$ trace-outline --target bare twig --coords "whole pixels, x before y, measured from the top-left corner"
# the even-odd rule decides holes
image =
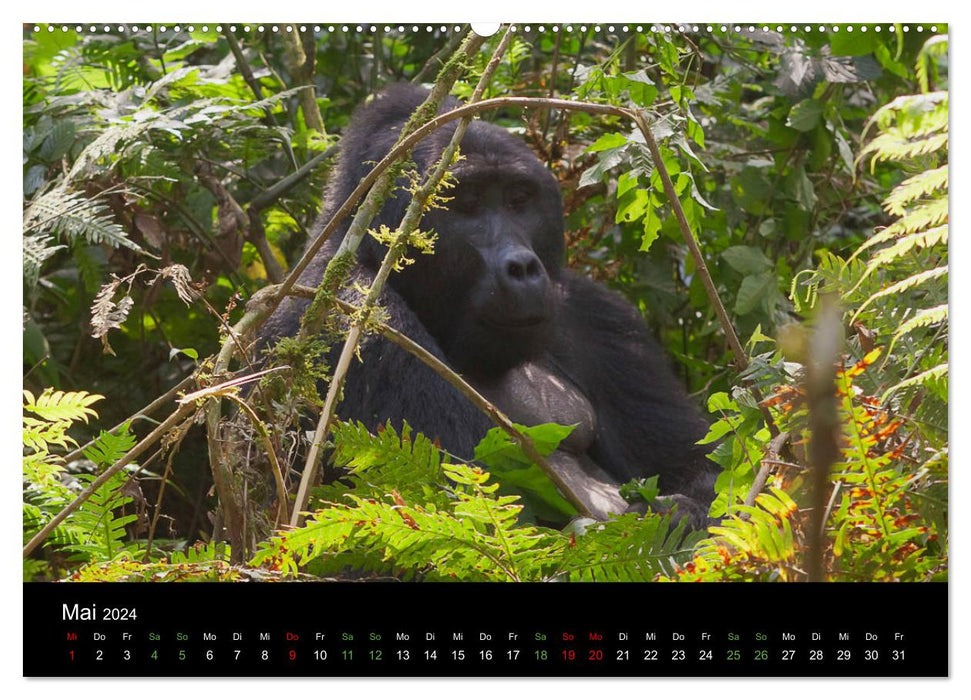
[[[659,174],[666,194],[696,267],[696,271],[702,281],[730,348],[735,356],[736,367],[740,373],[748,367],[748,357],[741,344],[725,308],[721,301],[700,249],[691,230],[668,172],[643,110],[631,110],[629,114],[643,135],[647,146],[651,154],[654,166]],[[759,406],[771,434],[777,436],[779,431],[768,408],[764,406],[761,392],[754,385],[749,388]]]
[[[195,380],[195,375],[190,375],[176,385],[144,407],[107,431],[113,433],[140,417],[146,417],[157,409],[174,399],[177,394],[190,386]],[[97,437],[64,456],[64,462],[68,464],[80,458],[86,450],[95,444]]]
[[[744,501],[744,505],[751,507],[755,502],[757,497],[764,487],[771,472],[773,466],[779,465],[778,457],[783,447],[788,440],[790,434],[784,430],[774,437],[770,442],[766,450],[765,455],[761,461],[761,467]]]
[[[194,404],[182,404],[165,420],[121,458],[94,480],[74,500],[58,513],[43,527],[31,539],[23,548],[23,558],[28,557],[47,537],[55,528],[74,512],[113,476],[134,460],[182,420],[197,410]]]
[[[508,417],[445,363],[409,337],[384,323],[371,321],[371,325],[385,338],[416,357],[445,380],[485,414],[517,443],[529,459],[542,469],[564,495],[578,510],[581,515],[589,516],[590,512],[586,503],[576,495],[556,471],[552,469],[544,456],[538,452],[531,439],[519,431]],[[361,309],[342,300],[337,300],[336,304],[346,315],[354,317],[360,315]],[[315,289],[297,284],[291,291],[292,295],[313,299]]]
[[[471,117],[460,122],[435,167],[412,197],[401,223],[376,274],[364,301],[361,315],[352,322],[330,384],[302,474],[291,519],[291,525],[296,527],[309,500],[309,490],[315,479],[324,444],[351,360],[357,351],[362,329],[367,322],[388,277],[404,252],[408,238],[417,228],[429,200],[434,194],[451,166]],[[461,69],[457,62],[450,61],[442,71],[427,99],[418,111],[427,110],[434,113],[449,92]],[[511,40],[511,34],[508,30],[500,42],[484,71],[470,99],[472,104],[480,99]],[[472,56],[480,44],[470,37],[456,55]],[[353,225],[360,223],[356,215]],[[342,255],[340,249],[334,259]],[[346,237],[341,248],[348,242]]]
[[[282,471],[269,434],[266,427],[252,408],[242,399],[234,393],[226,393],[225,397],[233,401],[246,413],[264,444],[264,448],[267,453],[270,463],[279,505],[278,507],[277,524],[289,521],[288,502],[288,494],[283,479]]]

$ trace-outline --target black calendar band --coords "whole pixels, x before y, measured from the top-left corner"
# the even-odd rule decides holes
[[[815,677],[892,676],[917,677],[948,676],[948,589],[945,583],[905,584],[452,584],[342,583],[318,584],[24,584],[25,676],[444,676]]]

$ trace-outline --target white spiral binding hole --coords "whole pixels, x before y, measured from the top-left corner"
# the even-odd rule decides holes
[[[238,25],[205,24],[195,25],[93,25],[71,25],[54,23],[45,25],[34,24],[32,28],[34,33],[74,32],[80,34],[134,33],[155,30],[161,33],[188,31],[223,33],[224,29],[245,34],[253,32],[335,34],[376,34],[380,29],[386,34],[394,32],[407,35],[437,32],[442,34],[465,31],[469,25],[381,25],[377,24],[365,25],[305,25],[282,24]],[[793,34],[819,32],[839,33],[896,32],[898,27],[894,24],[854,25],[753,25],[682,25],[666,24],[644,25],[580,25],[539,24],[535,25],[510,25],[510,31],[527,35],[540,35],[548,32],[570,34],[577,32],[584,34],[591,30],[596,34],[660,33],[669,34],[704,31],[710,33],[772,32]],[[899,27],[902,32],[938,32],[938,25],[906,24]]]

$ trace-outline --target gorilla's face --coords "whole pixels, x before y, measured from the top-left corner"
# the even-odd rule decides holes
[[[488,124],[474,123],[462,143],[463,160],[453,169],[458,185],[446,194],[451,197],[446,210],[434,210],[425,216],[421,228],[438,233],[434,256],[423,256],[401,276],[400,290],[459,371],[486,379],[536,356],[547,346],[554,318],[556,283],[564,254],[561,195],[555,179],[525,146],[502,130]]]

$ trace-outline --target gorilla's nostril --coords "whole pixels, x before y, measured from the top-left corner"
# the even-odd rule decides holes
[[[519,249],[504,256],[503,269],[507,280],[518,282],[532,282],[542,277],[542,266],[536,255],[531,250]]]

